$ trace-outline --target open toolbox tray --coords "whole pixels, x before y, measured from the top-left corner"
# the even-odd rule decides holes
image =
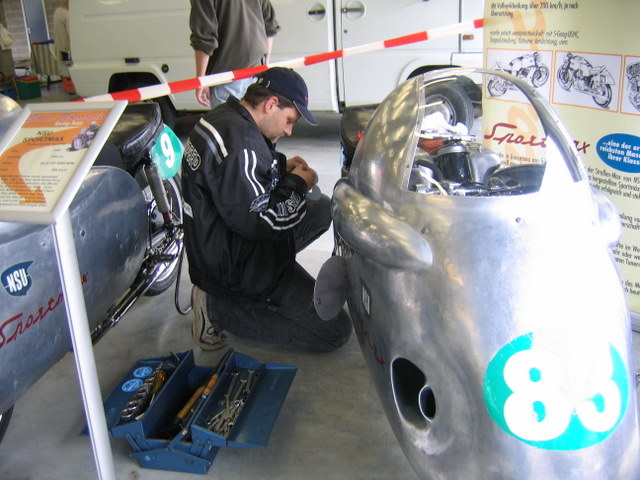
[[[129,456],[137,459],[141,467],[192,473],[207,473],[220,447],[261,447],[266,445],[276,420],[297,370],[297,367],[268,363],[263,363],[229,349],[217,366],[212,368],[195,365],[193,351],[187,351],[173,356],[138,360],[105,400],[106,421],[112,436],[126,439],[132,450]],[[121,422],[121,414],[145,381],[150,382],[154,371],[165,366],[173,358],[177,364],[151,402],[139,416],[127,422]],[[251,387],[249,391],[238,395],[240,401],[237,415],[225,431],[212,429],[217,425],[207,426],[208,421],[233,400],[231,395],[228,401],[225,395],[231,387],[237,393],[249,383]],[[202,389],[217,374],[217,380],[209,394],[202,393]],[[178,424],[175,418],[186,410],[190,412]],[[185,409],[191,398],[197,399],[191,408]],[[249,371],[253,371],[251,379]]]

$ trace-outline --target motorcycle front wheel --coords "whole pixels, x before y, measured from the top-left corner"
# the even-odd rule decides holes
[[[636,108],[636,110],[640,111],[640,94],[638,94],[630,93],[629,97],[630,97],[631,104]]]
[[[506,81],[499,79],[494,78],[488,82],[487,87],[489,94],[493,97],[498,97],[503,95],[507,91]]]
[[[597,89],[599,93],[592,95],[592,97],[595,103],[599,106],[603,108],[607,108],[612,100],[612,90],[610,85],[602,85]]]
[[[558,80],[561,87],[566,90],[570,90],[572,85],[573,81],[572,73],[570,72],[568,67],[564,66],[559,69],[557,76]]]
[[[167,262],[160,266],[161,270],[157,278],[144,294],[147,296],[155,296],[160,294],[167,290],[175,281],[178,275],[180,264],[179,260],[183,247],[183,240],[177,238],[167,253],[174,256],[173,261]],[[170,206],[174,223],[179,229],[183,222],[183,202],[180,184],[180,176],[176,175],[175,177],[163,180],[163,184],[165,188]]]
[[[534,71],[531,79],[532,85],[536,88],[540,87],[546,83],[549,77],[549,69],[545,66],[539,66]]]

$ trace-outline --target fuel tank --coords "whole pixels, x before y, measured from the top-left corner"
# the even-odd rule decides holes
[[[471,479],[640,479],[640,448],[629,317],[625,296],[611,250],[620,236],[620,222],[611,201],[590,186],[581,157],[556,112],[536,90],[513,77],[495,72],[453,69],[417,76],[396,88],[375,111],[357,147],[348,176],[339,182],[332,196],[337,255],[320,270],[315,304],[340,306],[345,295],[362,352],[394,434],[419,478],[432,480]],[[485,88],[492,74],[511,82],[518,92],[508,102],[487,98]],[[473,125],[456,122],[456,110],[464,95],[474,108]],[[319,296],[319,285],[335,285],[334,290]]]
[[[69,351],[71,346],[51,227],[18,223],[0,222],[0,272],[2,283],[0,311],[0,412],[5,411],[43,374]],[[148,240],[148,219],[143,194],[134,179],[124,171],[113,167],[95,167],[90,170],[70,207],[71,218],[90,328],[103,319],[107,310],[133,282],[141,266]]]

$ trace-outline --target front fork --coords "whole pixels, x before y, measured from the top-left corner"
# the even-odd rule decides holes
[[[160,176],[158,168],[153,161],[149,160],[144,164],[144,172],[146,177],[158,210],[161,214],[163,218],[165,227],[172,225],[172,214],[166,191],[163,185],[162,179]]]

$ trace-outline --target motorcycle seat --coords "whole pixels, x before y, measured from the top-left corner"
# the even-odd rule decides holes
[[[163,127],[159,104],[151,102],[129,104],[125,109],[110,135],[107,142],[114,144],[121,156],[126,171],[132,170],[137,164],[140,158],[150,150],[161,131]]]

